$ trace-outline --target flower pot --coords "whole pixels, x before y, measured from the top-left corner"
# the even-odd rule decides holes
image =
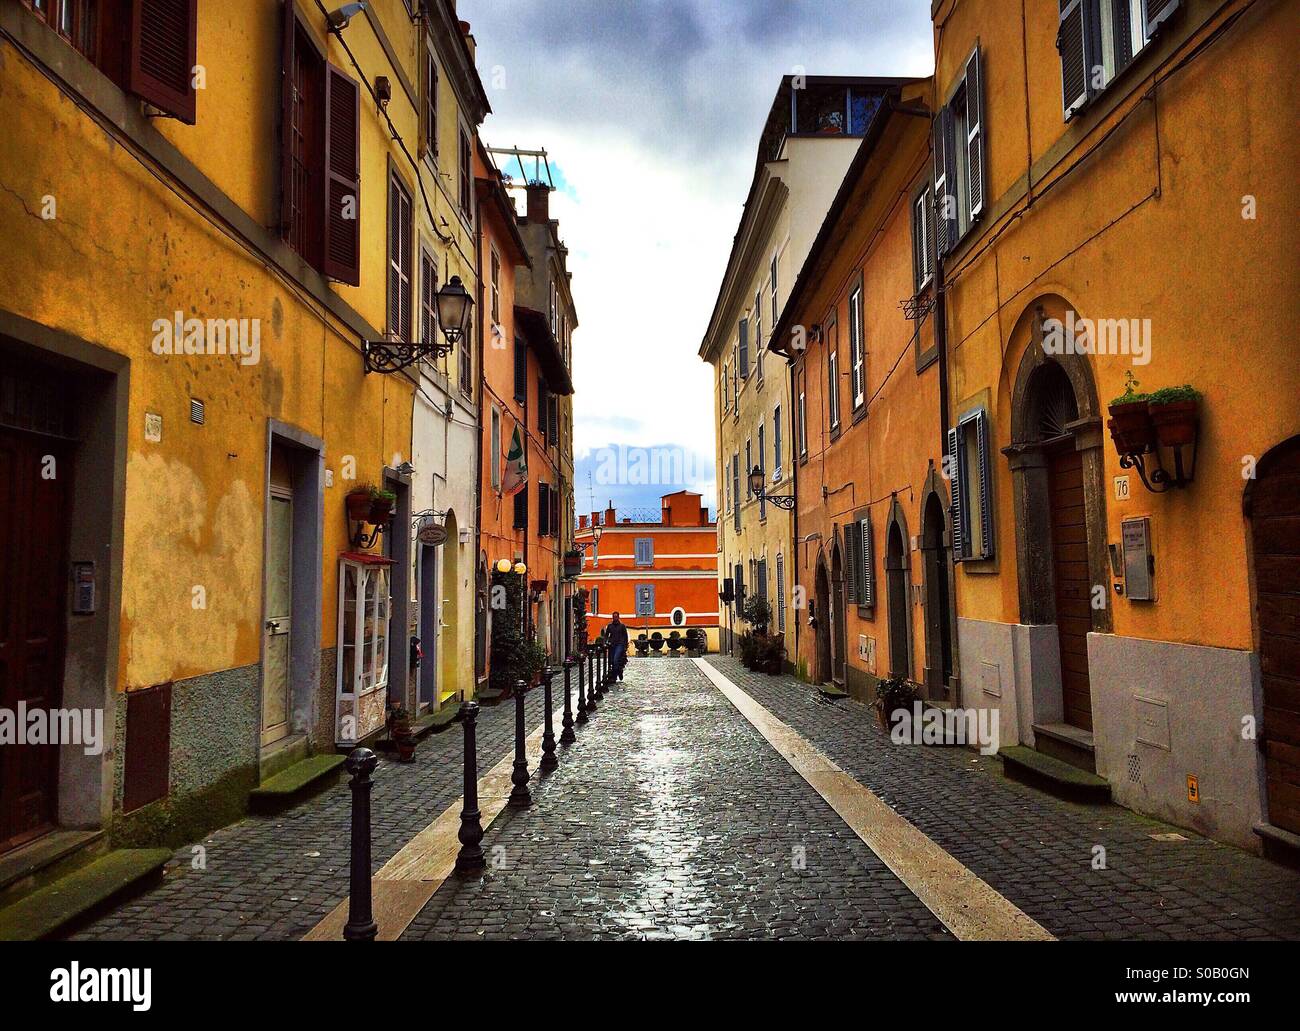
[[[1150,450],[1155,440],[1155,432],[1146,400],[1109,405],[1110,418],[1107,425],[1118,453],[1123,454],[1142,454]]]
[[[889,732],[888,720],[885,713],[883,700],[877,700],[874,706],[877,721],[882,731]]]
[[[370,503],[369,512],[369,521],[375,524],[381,524],[387,522],[393,506],[393,500],[386,498],[373,498]]]
[[[416,744],[416,740],[409,721],[401,720],[393,723],[390,733],[393,743],[396,749],[399,761],[406,762],[413,761]]]
[[[1168,447],[1181,446],[1191,444],[1195,438],[1198,419],[1198,402],[1193,399],[1149,406],[1150,419],[1153,424],[1156,438],[1160,445]]]
[[[371,506],[371,498],[368,491],[356,491],[346,495],[346,502],[348,518],[355,521],[366,521],[370,518]]]

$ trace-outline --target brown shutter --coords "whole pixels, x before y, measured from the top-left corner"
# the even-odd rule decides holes
[[[332,65],[326,65],[326,104],[325,165],[327,177],[326,198],[326,241],[323,270],[326,277],[354,286],[359,285],[359,254],[360,210],[359,170],[360,156],[359,127],[359,88],[356,82]],[[346,217],[349,204],[351,217]],[[409,326],[409,315],[404,325]],[[410,262],[409,252],[405,261]]]
[[[192,81],[192,71],[196,64],[197,0],[131,0],[130,21],[127,39],[127,89],[159,109],[192,126],[196,120],[196,97]]]
[[[280,143],[280,226],[282,234],[287,236],[291,228],[292,218],[292,165],[293,143],[294,57],[296,28],[294,0],[284,0],[282,11]]]

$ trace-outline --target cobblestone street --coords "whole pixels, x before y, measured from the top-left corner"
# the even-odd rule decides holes
[[[627,680],[609,695],[552,774],[534,778],[534,803],[525,810],[506,809],[488,828],[483,843],[489,866],[483,877],[445,880],[402,938],[953,938],[948,928],[689,659],[630,661]],[[728,657],[710,657],[714,668],[887,803],[943,850],[1052,935],[1063,938],[1282,938],[1300,935],[1300,874],[1183,830],[1180,840],[1158,840],[1171,829],[1115,806],[1084,806],[1061,801],[1005,779],[998,761],[964,749],[893,745],[879,730],[869,708],[850,700],[832,703],[792,678],[752,674]],[[78,938],[300,938],[347,895],[349,792],[342,785],[278,818],[248,818],[205,839],[206,869],[193,869],[190,847],[178,850],[162,885],[82,929]],[[412,766],[381,762],[374,791],[375,869],[449,807],[459,806],[461,733],[457,728],[424,741]],[[480,718],[480,774],[509,754],[513,706],[486,708]],[[528,696],[528,728],[541,721],[541,691]],[[1092,866],[1096,845],[1105,847],[1105,870]]]

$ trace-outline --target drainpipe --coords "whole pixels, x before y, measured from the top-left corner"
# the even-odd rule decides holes
[[[475,516],[474,529],[476,537],[474,544],[476,552],[481,552],[482,534],[481,530],[483,502],[482,493],[482,447],[484,436],[483,414],[484,358],[485,334],[479,331],[476,335],[475,354],[475,384],[473,395],[476,407],[477,439],[475,489]],[[480,327],[483,320],[484,289],[481,209],[476,197],[475,224],[480,230],[474,234],[476,273],[476,302],[480,316]],[[472,688],[470,698],[477,693],[479,671],[478,666],[478,575],[480,554],[475,553],[472,561],[474,588],[473,616],[475,621],[474,632],[474,657],[471,676]],[[483,674],[487,674],[487,663],[486,659]],[[451,542],[446,541],[444,547],[450,546]],[[462,625],[465,615],[461,613]]]
[[[791,549],[790,555],[791,567],[787,575],[787,591],[799,576],[799,541],[798,490],[799,463],[797,459],[799,443],[798,438],[798,430],[794,429],[790,434],[790,444],[791,490],[796,500],[791,510],[792,514]],[[796,426],[798,418],[797,371],[794,361],[788,361],[788,370],[790,381],[790,395],[791,403],[787,405],[793,415],[791,426]],[[800,618],[797,610],[793,610],[794,654],[792,663],[797,674],[799,659],[799,634]]]

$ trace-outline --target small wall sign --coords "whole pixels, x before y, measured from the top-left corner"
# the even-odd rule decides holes
[[[1117,501],[1124,501],[1129,499],[1130,493],[1130,477],[1127,475],[1114,476],[1114,496]]]
[[[1187,775],[1187,785],[1188,801],[1192,803],[1199,803],[1199,793],[1198,778],[1194,775]]]
[[[94,614],[96,608],[94,562],[86,561],[81,561],[72,563],[73,595],[73,614],[82,615]]]
[[[1151,548],[1150,523],[1148,517],[1139,517],[1122,520],[1122,541],[1126,595],[1130,601],[1154,601],[1154,559]]]

